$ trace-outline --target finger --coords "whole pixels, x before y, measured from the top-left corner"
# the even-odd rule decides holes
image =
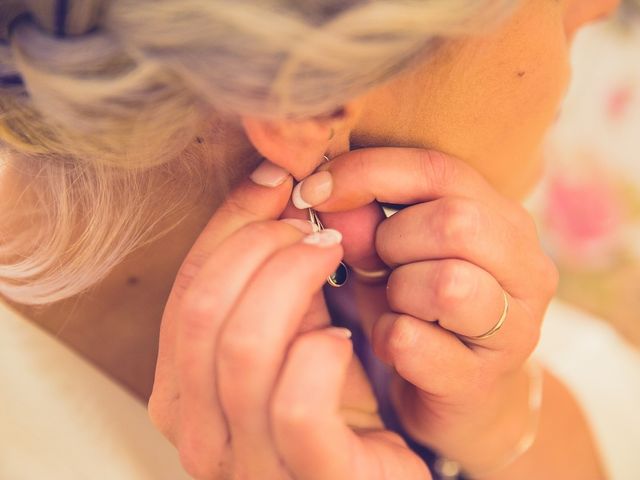
[[[367,270],[379,270],[387,267],[379,257],[375,248],[375,230],[385,217],[379,205],[373,203],[348,212],[330,213],[319,215],[321,221],[324,227],[335,229],[343,234],[344,261],[351,267],[355,267]],[[308,209],[298,209],[290,201],[282,215],[288,217],[308,220],[310,217]],[[356,281],[358,276],[353,277]]]
[[[446,196],[454,196],[474,198],[505,214],[511,220],[518,223],[524,215],[521,207],[498,194],[478,172],[460,160],[440,152],[422,149],[381,147],[360,149],[347,152],[320,166],[318,171],[331,171],[333,185],[332,194],[328,200],[314,207],[322,212],[350,210],[376,201],[397,204],[413,204],[437,199]]]
[[[292,181],[289,176],[282,184],[272,188],[259,185],[250,180],[245,181],[229,195],[226,202],[217,210],[187,254],[178,272],[164,309],[160,331],[158,352],[153,393],[150,400],[150,410],[163,411],[170,408],[178,394],[178,382],[175,376],[175,341],[177,333],[176,319],[181,299],[200,269],[216,246],[233,232],[250,223],[277,218],[289,199],[292,188]]]
[[[226,196],[224,200],[206,225],[187,255],[178,273],[172,292],[172,297],[180,297],[211,252],[227,237],[244,226],[251,223],[277,219],[288,203],[292,188],[292,180],[290,176],[283,183],[275,187],[267,187],[259,185],[250,180],[246,180]]]
[[[314,245],[302,242],[276,252],[262,267],[255,276],[226,321],[218,343],[217,362],[217,374],[220,399],[230,428],[234,452],[238,463],[248,469],[246,476],[272,471],[278,468],[277,455],[273,448],[267,415],[268,403],[289,343],[296,333],[316,294],[339,263],[342,253],[337,232],[328,229],[313,237],[335,242]]]
[[[205,262],[192,282],[181,303],[177,318],[175,376],[178,380],[179,404],[179,447],[185,461],[201,471],[215,471],[228,437],[226,423],[220,407],[215,381],[215,358],[218,335],[221,325],[260,266],[276,251],[299,241],[304,234],[286,223],[271,221],[248,225],[224,240]],[[251,243],[253,248],[246,248]]]
[[[430,479],[426,466],[403,443],[398,437],[389,432],[375,431],[359,437],[345,425],[339,411],[339,407],[343,386],[352,355],[351,344],[341,332],[332,329],[312,332],[298,338],[290,349],[271,404],[271,423],[277,447],[284,461],[296,480],[368,480],[372,478],[387,480],[407,478],[416,479]]]
[[[492,337],[477,340],[472,338],[483,335],[496,326],[505,311],[505,302],[502,288],[495,278],[484,270],[466,261],[453,259],[406,264],[394,270],[389,279],[387,290],[387,297],[390,308],[395,312],[406,314],[425,321],[435,322],[444,329],[465,337],[466,344],[479,346],[493,350],[516,351],[524,350],[530,352],[538,338],[539,321],[531,317],[518,301],[508,297],[509,305],[504,322],[499,330]]]
[[[386,267],[376,252],[375,241],[375,233],[378,226],[385,217],[379,205],[372,203],[350,211],[335,213],[326,213],[319,215],[325,227],[335,228],[343,234],[344,259],[349,265],[368,270],[374,270]]]
[[[309,221],[310,217],[307,209],[302,210],[295,207],[290,198],[285,208],[281,214],[280,218],[294,218],[302,220]]]
[[[385,217],[379,205],[372,203],[350,211],[335,213],[327,213],[319,215],[323,225],[340,231],[343,235],[344,260],[349,266],[371,271],[379,270],[387,267],[378,256],[375,247],[375,231],[379,224]],[[308,209],[299,209],[290,202],[282,215],[298,218],[309,218]],[[353,280],[358,280],[358,276],[353,276]]]
[[[372,345],[377,356],[394,367],[400,376],[423,391],[437,396],[446,395],[451,398],[464,394],[463,388],[474,383],[479,360],[478,356],[463,344],[457,336],[433,323],[429,323],[405,314],[384,313],[374,327]]]
[[[504,288],[516,297],[530,297],[533,291],[537,297],[546,279],[540,270],[545,260],[536,240],[500,215],[493,212],[480,202],[460,197],[447,197],[430,202],[411,206],[399,212],[383,222],[377,230],[376,241],[377,250],[384,261],[392,266],[430,259],[458,258],[466,260],[480,267],[493,275]],[[522,271],[529,272],[529,282],[522,282]]]

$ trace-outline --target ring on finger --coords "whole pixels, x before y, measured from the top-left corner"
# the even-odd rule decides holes
[[[362,283],[369,284],[373,284],[380,283],[388,278],[391,272],[391,269],[387,268],[376,270],[367,270],[356,267],[350,265],[349,267],[352,271],[357,279]]]
[[[503,289],[504,306],[503,311],[498,321],[490,330],[483,334],[478,336],[466,336],[466,338],[473,340],[483,340],[491,337],[495,335],[503,326],[508,315],[509,307],[509,299],[507,294]]]

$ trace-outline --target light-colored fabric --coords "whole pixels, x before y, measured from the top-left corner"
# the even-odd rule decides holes
[[[176,450],[156,431],[148,418],[145,407],[136,398],[71,350],[0,302],[0,480],[185,480],[190,478],[181,467]]]
[[[153,427],[142,404],[108,377],[46,333],[22,318],[0,302],[0,480],[185,480],[189,478],[181,467],[175,450]],[[611,480],[636,480],[640,478],[640,411],[640,353],[627,344],[606,324],[555,300],[549,310],[536,356],[570,387],[582,405],[593,429]]]
[[[607,324],[559,301],[553,301],[549,309],[544,324],[540,343],[536,352],[537,358],[568,386],[581,404],[589,421],[600,450],[601,456],[611,480],[640,480],[640,352],[627,343]]]

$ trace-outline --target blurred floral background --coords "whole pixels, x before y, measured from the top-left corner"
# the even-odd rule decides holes
[[[573,56],[574,80],[558,122],[550,134],[545,150],[547,173],[541,186],[531,199],[530,206],[538,222],[543,243],[556,262],[561,272],[559,297],[610,322],[626,338],[640,348],[640,0],[626,0],[616,18],[609,22],[588,28],[576,38]]]

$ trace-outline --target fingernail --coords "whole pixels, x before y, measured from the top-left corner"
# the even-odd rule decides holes
[[[262,186],[271,187],[275,187],[282,184],[289,176],[288,172],[282,168],[274,164],[268,160],[264,160],[249,177],[255,183]]]
[[[324,230],[310,234],[303,239],[303,243],[323,247],[329,247],[335,245],[340,244],[342,240],[342,235],[339,231],[332,229],[324,229]]]
[[[300,209],[309,208],[324,202],[330,197],[333,185],[331,173],[327,171],[321,171],[308,177],[296,185],[292,194],[292,200],[295,206]]]
[[[333,336],[335,336],[344,339],[351,339],[352,337],[352,333],[349,329],[341,327],[329,327],[325,329],[324,328],[324,332]]]
[[[309,234],[313,233],[314,231],[313,225],[310,221],[292,218],[286,218],[280,220],[280,221],[291,225],[299,230],[304,233]]]

